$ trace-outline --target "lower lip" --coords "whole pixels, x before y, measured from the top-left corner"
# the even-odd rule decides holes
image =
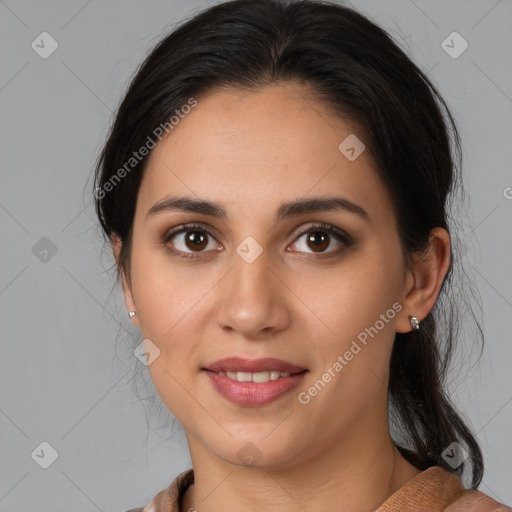
[[[281,377],[278,379],[264,383],[244,382],[239,382],[211,371],[205,371],[216,390],[223,396],[235,404],[245,406],[261,406],[272,402],[291,390],[297,386],[303,379],[307,371],[287,377]]]

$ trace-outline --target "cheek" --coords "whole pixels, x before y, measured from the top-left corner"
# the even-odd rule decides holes
[[[308,338],[316,341],[308,343],[315,366],[301,399],[310,401],[307,405],[310,415],[324,417],[326,408],[335,418],[342,414],[348,422],[376,406],[376,397],[382,397],[388,379],[389,361],[395,334],[394,319],[400,306],[395,299],[394,283],[389,268],[385,274],[383,266],[376,265],[371,272],[367,264],[361,272],[352,266],[351,272],[344,276],[340,275],[339,282],[324,281],[324,294],[309,294],[322,321],[316,336],[312,331],[303,330]]]
[[[204,329],[204,316],[197,313],[201,310],[202,299],[206,292],[212,285],[207,283],[204,278],[191,279],[189,273],[179,271],[176,266],[172,266],[160,250],[148,248],[133,254],[132,273],[133,291],[140,323],[142,339],[150,339],[159,349],[159,355],[147,368],[156,390],[171,413],[181,419],[191,407],[191,396],[185,391],[193,388],[193,372],[201,338],[197,333]]]
[[[311,309],[314,314],[306,315],[312,321],[316,318],[323,339],[337,339],[350,341],[366,328],[372,326],[379,320],[381,315],[392,309],[386,317],[386,326],[393,324],[396,311],[391,308],[399,296],[401,273],[401,266],[399,255],[391,255],[383,257],[381,252],[368,250],[355,254],[348,260],[339,266],[326,272],[313,271],[310,275],[305,274],[297,280],[294,290]]]
[[[402,308],[398,301],[402,268],[398,251],[385,253],[380,249],[361,251],[358,255],[331,273],[317,276],[315,287],[311,285],[312,280],[303,279],[300,297],[306,297],[321,321],[317,321],[313,315],[308,315],[310,327],[315,322],[318,330],[316,334],[306,325],[303,330],[314,343],[309,343],[313,359],[317,363],[310,382],[316,387],[310,391],[314,394],[319,388],[321,396],[313,407],[328,407],[331,402],[343,405],[346,411],[366,407],[387,379],[389,360],[395,335],[394,325],[397,313]]]
[[[194,315],[196,309],[200,304],[205,294],[214,284],[213,276],[196,271],[184,270],[171,263],[170,259],[161,248],[153,248],[147,247],[133,252],[132,275],[133,291],[136,302],[142,332],[145,337],[156,340],[164,346],[176,343],[184,336],[183,330],[187,323],[187,318]]]

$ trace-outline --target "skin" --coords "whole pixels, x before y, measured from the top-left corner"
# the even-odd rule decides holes
[[[449,235],[443,228],[434,229],[428,250],[405,265],[390,195],[378,176],[368,147],[355,161],[349,161],[337,148],[350,133],[364,138],[356,126],[332,115],[309,95],[304,85],[288,83],[250,91],[217,90],[198,98],[198,105],[153,149],[139,192],[135,216],[130,271],[122,274],[126,308],[138,312],[132,321],[160,350],[160,355],[147,367],[160,397],[185,429],[195,474],[195,484],[187,490],[181,509],[203,512],[233,510],[285,512],[339,510],[359,512],[374,510],[398,489],[421,472],[401,457],[389,434],[387,394],[388,368],[395,332],[411,332],[410,317],[424,318],[434,305],[449,264]],[[299,387],[266,406],[252,407],[237,406],[218,394],[201,368],[219,359],[233,354],[248,358],[277,357],[310,370]],[[298,402],[298,393],[308,390],[349,347],[358,334],[374,324],[396,302],[403,307],[307,405]],[[347,211],[324,211],[299,215],[277,222],[274,215],[282,202],[314,197],[323,198],[335,195],[349,199],[366,210],[368,220]],[[182,195],[223,204],[229,218],[221,220],[205,214],[169,210],[146,218],[149,208],[168,195]],[[183,233],[165,244],[161,238],[172,228],[189,222],[199,223],[214,231],[202,253],[186,242]],[[347,247],[328,234],[329,246],[319,251],[306,237],[317,229],[308,229],[314,222],[325,222],[345,231],[356,241]],[[248,235],[254,238],[264,251],[253,263],[246,263],[235,250]],[[255,466],[245,465],[236,454],[249,442],[256,446],[260,457]],[[197,259],[180,258],[165,249],[173,246]],[[121,242],[112,237],[114,256],[118,257]]]

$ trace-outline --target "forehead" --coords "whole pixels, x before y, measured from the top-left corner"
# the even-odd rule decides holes
[[[299,84],[269,85],[255,90],[216,90],[197,98],[197,104],[154,148],[148,161],[139,193],[138,207],[144,215],[155,201],[170,193],[205,198],[236,208],[244,206],[246,213],[257,207],[267,207],[272,203],[295,199],[311,194],[315,196],[338,193],[355,202],[373,203],[379,214],[390,209],[387,192],[376,171],[369,150],[364,149],[364,136],[356,125],[333,115],[325,104],[316,101],[310,89]],[[345,140],[361,154],[354,159],[347,158]]]

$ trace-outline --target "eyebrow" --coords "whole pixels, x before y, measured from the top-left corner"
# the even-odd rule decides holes
[[[342,211],[358,215],[365,221],[369,221],[369,214],[360,206],[343,197],[321,197],[317,198],[301,199],[281,204],[277,210],[276,221],[281,221],[287,218],[307,213],[330,211]],[[150,217],[164,212],[173,211],[179,211],[188,212],[206,215],[221,219],[228,219],[226,211],[222,205],[210,201],[190,198],[191,197],[167,197],[153,205],[148,211],[146,215],[146,220]]]

